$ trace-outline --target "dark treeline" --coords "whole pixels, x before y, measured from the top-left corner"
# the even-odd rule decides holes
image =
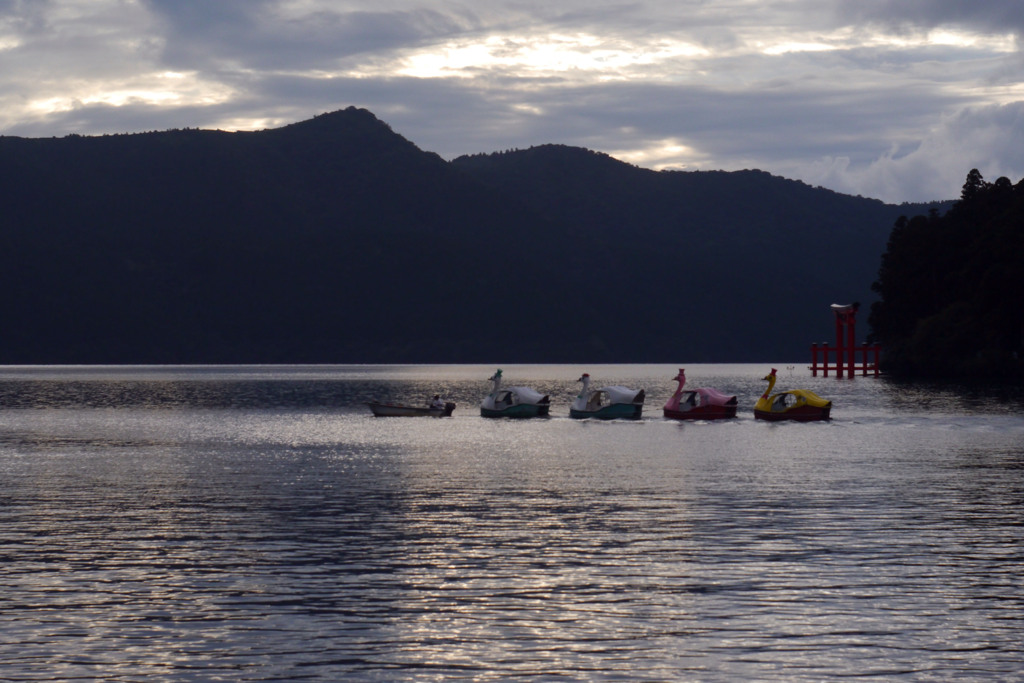
[[[553,362],[736,362],[775,359],[801,362],[811,341],[827,338],[832,326],[829,303],[871,299],[869,290],[891,225],[900,213],[927,212],[929,205],[898,207],[756,172],[653,172],[586,150],[555,145],[447,161],[416,147],[365,110],[350,108],[277,129],[240,133],[187,129],[145,134],[41,139],[0,138],[0,363]]]
[[[960,199],[944,216],[935,211],[909,219],[901,216],[893,228],[874,289],[882,298],[873,305],[870,320],[874,336],[883,344],[885,369],[901,376],[1024,379],[1022,359],[1024,330],[1024,180],[1014,185],[1005,176],[989,184],[976,169],[968,174]]]

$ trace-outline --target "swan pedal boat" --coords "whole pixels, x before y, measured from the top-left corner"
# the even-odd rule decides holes
[[[685,420],[709,420],[735,418],[737,414],[738,404],[737,395],[728,395],[716,389],[704,387],[683,391],[686,379],[684,369],[680,369],[675,379],[679,384],[674,394],[666,403],[663,408],[664,417],[672,419]]]
[[[502,372],[500,368],[490,379],[493,383],[492,392],[481,402],[481,417],[488,417],[531,418],[536,417],[548,417],[550,412],[550,397],[528,387],[518,386],[505,388],[501,388]]]
[[[770,383],[768,388],[755,405],[754,414],[756,419],[771,421],[781,421],[786,420],[803,422],[829,420],[832,402],[823,398],[808,390],[789,390],[770,395],[776,381],[776,369],[772,368],[770,374],[763,378]]]
[[[644,389],[638,390],[616,385],[603,387],[593,391],[589,389],[590,375],[585,372],[578,381],[583,382],[583,388],[570,407],[570,417],[576,419],[594,418],[599,419],[641,419],[645,395]]]
[[[456,406],[454,402],[446,402],[443,408],[438,408],[427,406],[412,406],[400,404],[373,402],[367,403],[375,417],[446,417],[451,416]]]

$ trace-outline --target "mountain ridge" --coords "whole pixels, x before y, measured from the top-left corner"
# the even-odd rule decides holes
[[[93,137],[0,138],[0,292],[0,314],[9,332],[0,342],[0,363],[434,362],[703,362],[802,358],[808,342],[829,332],[828,303],[869,293],[890,228],[906,208],[820,190],[762,172],[660,172],[637,168],[601,153],[563,146],[446,160],[409,142],[370,112],[350,107],[279,128],[243,133],[190,129]],[[783,268],[810,261],[818,297],[789,285],[767,297],[754,270],[764,268],[764,254],[782,244],[800,255],[779,257]],[[704,292],[698,297],[680,283],[693,277]],[[770,332],[770,340],[758,339],[752,327]]]

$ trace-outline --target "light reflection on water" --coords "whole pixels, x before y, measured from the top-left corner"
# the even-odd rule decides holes
[[[552,394],[554,418],[528,421],[485,420],[476,411],[493,367],[12,369],[0,373],[0,474],[2,679],[313,679],[428,680],[522,678],[545,680],[818,680],[840,676],[1001,679],[1017,676],[1023,643],[1024,418],[1019,399],[963,389],[936,392],[870,378],[840,381],[780,372],[780,388],[791,381],[835,400],[834,421],[820,424],[765,424],[749,414],[767,367],[693,366],[687,376],[740,394],[741,418],[717,423],[674,423],[659,417],[677,368],[648,366],[587,367],[597,382],[643,386],[649,395],[645,419],[638,422],[579,422],[566,418],[579,366],[506,367],[509,383],[527,383]],[[361,403],[372,398],[413,402],[439,391],[460,403],[452,419],[374,419]]]

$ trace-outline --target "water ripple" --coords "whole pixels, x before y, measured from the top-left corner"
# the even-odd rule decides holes
[[[844,384],[843,392],[857,418],[828,425],[763,425],[747,417],[724,424],[675,424],[651,417],[635,424],[579,423],[565,418],[523,423],[492,422],[471,414],[447,420],[380,421],[347,407],[279,405],[280,392],[237,408],[206,400],[197,405],[65,406],[8,409],[0,434],[0,640],[4,652],[0,678],[15,680],[445,680],[813,681],[841,677],[926,680],[1016,678],[1024,643],[1024,456],[1021,417],[984,411],[954,417],[877,408],[878,384]]]

